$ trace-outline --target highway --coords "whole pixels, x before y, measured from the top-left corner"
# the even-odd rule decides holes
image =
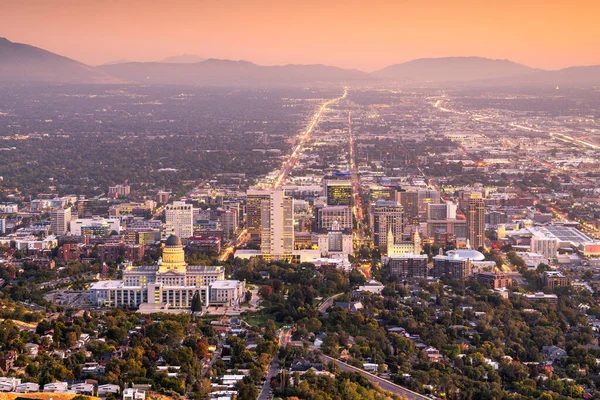
[[[410,390],[366,371],[325,355],[320,355],[321,361],[325,363],[335,362],[338,367],[343,371],[355,372],[359,373],[368,379],[371,383],[376,384],[382,389],[389,392],[403,397],[409,400],[429,400],[429,398],[425,396]]]
[[[325,102],[314,115],[305,131],[299,136],[297,145],[295,147],[292,153],[284,162],[280,171],[273,183],[273,188],[279,188],[293,169],[306,144],[310,138],[315,127],[317,126],[320,119],[325,110],[331,105],[347,97],[348,89],[345,88],[342,96]]]

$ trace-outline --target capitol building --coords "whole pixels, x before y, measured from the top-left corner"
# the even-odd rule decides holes
[[[242,301],[246,291],[244,282],[224,279],[224,269],[220,266],[208,266],[188,265],[185,261],[185,254],[181,240],[177,236],[171,235],[167,240],[163,249],[162,259],[155,265],[129,267],[124,271],[122,280],[111,280],[95,282],[90,287],[90,301],[97,306],[139,308],[139,312],[156,312],[172,310],[187,310],[191,308],[192,300],[196,293],[200,296],[203,306],[214,305],[236,305]]]

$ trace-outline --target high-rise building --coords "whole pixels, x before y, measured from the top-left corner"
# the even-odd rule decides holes
[[[269,198],[261,201],[261,252],[265,255],[278,258],[291,255],[294,248],[294,215],[293,198],[284,195],[283,190],[272,190],[269,194]]]
[[[327,206],[318,208],[317,209],[317,230],[321,232],[324,231],[331,231],[335,222],[340,230],[352,229],[352,209],[348,206]]]
[[[441,196],[439,190],[432,190],[429,189],[425,190],[418,190],[418,211],[420,217],[427,217],[427,204],[436,204],[440,203]]]
[[[6,232],[6,219],[4,218],[0,218],[0,234],[5,234]]]
[[[219,217],[224,234],[228,237],[231,237],[236,230],[238,226],[238,214],[236,209],[229,209],[227,210],[220,210],[220,214]]]
[[[69,231],[69,224],[71,221],[71,208],[51,210],[51,231],[56,235],[63,235]]]
[[[184,241],[193,236],[193,206],[181,201],[177,201],[166,206],[165,211],[165,220],[168,230],[173,230],[174,234]]]
[[[327,201],[327,205],[332,206],[352,206],[353,202],[352,193],[352,185],[350,180],[336,179],[325,179],[325,190]]]
[[[457,208],[456,204],[448,201],[444,203],[431,203],[427,204],[427,220],[451,220],[456,219],[456,212]]]
[[[418,192],[405,192],[397,191],[396,194],[396,201],[402,205],[405,215],[405,217],[410,223],[419,216],[418,199]]]
[[[400,243],[403,239],[404,221],[404,214],[402,206],[398,203],[394,201],[390,201],[378,200],[373,207],[372,219],[373,237],[374,245],[383,248],[387,248],[388,240],[388,233],[391,232],[394,243]]]
[[[246,207],[246,226],[251,241],[257,244],[260,244],[262,224],[261,209],[262,211],[262,201],[270,198],[270,194],[269,191],[263,190],[247,190]]]
[[[472,193],[469,199],[467,215],[467,223],[468,237],[471,247],[478,250],[481,247],[485,247],[485,208],[484,201],[480,193]]]

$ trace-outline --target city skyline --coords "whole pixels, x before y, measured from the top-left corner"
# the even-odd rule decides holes
[[[1,35],[12,41],[27,43],[93,65],[124,59],[132,61],[157,61],[166,57],[184,54],[195,54],[204,58],[239,59],[263,65],[298,64],[322,64],[373,71],[388,65],[428,57],[472,56],[505,59],[543,69],[557,69],[572,65],[587,65],[600,64],[600,55],[589,51],[600,34],[600,29],[592,19],[600,10],[600,4],[580,0],[577,7],[560,0],[546,2],[534,1],[523,4],[512,1],[493,6],[472,1],[420,3],[411,0],[394,3],[378,0],[367,3],[357,0],[346,2],[330,1],[322,5],[312,1],[295,4],[284,3],[272,4],[265,1],[244,2],[231,0],[226,4],[180,0],[173,2],[156,1],[102,2],[61,0],[51,3],[36,0],[25,2],[6,0],[0,6]]]

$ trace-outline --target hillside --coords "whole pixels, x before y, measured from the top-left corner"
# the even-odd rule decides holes
[[[118,80],[102,71],[73,60],[36,47],[10,41],[5,38],[0,38],[0,81],[17,83],[22,82],[30,83],[35,82],[70,83],[118,83]]]
[[[472,81],[519,76],[533,73],[535,70],[527,66],[507,60],[497,60],[478,57],[449,57],[447,58],[426,58],[413,60],[405,63],[392,65],[382,69],[373,73],[374,77],[404,81],[416,81],[449,82]]]

